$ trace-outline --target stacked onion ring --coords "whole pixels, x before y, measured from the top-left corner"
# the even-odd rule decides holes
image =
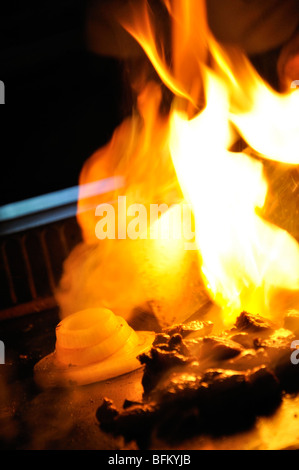
[[[35,367],[35,379],[40,386],[44,387],[55,386],[82,385],[112,378],[132,371],[142,366],[136,357],[151,347],[155,334],[151,332],[135,332],[122,317],[116,316],[111,310],[104,308],[93,308],[77,312],[63,319],[56,327],[56,346],[55,351],[41,360]]]

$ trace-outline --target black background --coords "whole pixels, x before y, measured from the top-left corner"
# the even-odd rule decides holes
[[[1,106],[0,154],[1,158],[0,179],[1,194],[0,205],[76,185],[80,171],[85,160],[97,149],[109,140],[115,128],[128,112],[128,107],[124,103],[124,66],[118,59],[98,56],[87,50],[85,39],[85,24],[86,4],[85,0],[51,0],[18,2],[10,0],[9,5],[1,7],[0,20],[0,78],[5,84],[5,106]]]

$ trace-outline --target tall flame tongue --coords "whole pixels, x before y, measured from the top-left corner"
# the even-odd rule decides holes
[[[233,153],[228,151],[230,140],[228,113],[229,105],[227,93],[222,82],[209,73],[206,78],[207,105],[204,111],[189,121],[184,114],[173,111],[171,123],[170,146],[173,160],[182,189],[187,200],[191,202],[196,220],[196,240],[202,259],[202,271],[206,286],[216,303],[224,309],[224,321],[231,323],[243,308],[253,313],[259,313],[265,316],[279,314],[270,303],[275,289],[299,289],[299,248],[296,241],[286,232],[265,221],[257,214],[257,210],[263,207],[267,192],[267,183],[264,177],[262,163],[242,153]]]
[[[242,309],[268,316],[279,315],[280,305],[275,309],[275,292],[288,290],[293,302],[299,288],[299,247],[296,241],[286,232],[263,219],[261,215],[268,191],[268,186],[263,171],[262,158],[290,164],[299,164],[299,128],[296,114],[299,107],[299,92],[284,95],[274,92],[258,75],[247,59],[239,52],[225,49],[216,42],[208,28],[206,19],[205,2],[196,0],[172,0],[164,3],[172,20],[172,69],[165,61],[156,40],[150,11],[145,1],[140,10],[134,9],[131,16],[121,23],[143,48],[164,84],[170,89],[174,96],[169,122],[163,129],[163,144],[169,147],[177,178],[185,199],[192,206],[196,224],[196,239],[202,274],[207,291],[216,304],[223,310],[224,323],[231,324]],[[148,129],[145,158],[149,153],[148,144],[160,143],[155,134],[159,129],[154,125],[156,120],[152,115],[143,116]],[[239,134],[247,144],[249,149],[242,152],[230,151]],[[153,98],[153,93],[142,93],[143,107],[151,108],[145,104]],[[147,185],[146,172],[150,165],[144,165],[144,172],[141,179]],[[158,155],[161,148],[151,148],[151,155]],[[133,171],[128,179],[135,178]],[[183,249],[179,243],[176,249]]]

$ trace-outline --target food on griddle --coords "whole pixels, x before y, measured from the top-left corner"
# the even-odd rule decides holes
[[[163,330],[164,334],[167,334],[171,337],[176,334],[180,334],[184,339],[187,335],[190,339],[192,336],[199,337],[204,336],[210,334],[213,328],[213,323],[210,321],[198,321],[194,320],[184,324],[176,324]]]
[[[133,371],[141,367],[140,363],[137,359],[138,354],[148,350],[151,346],[155,336],[153,332],[145,331],[134,331],[123,318],[114,314],[111,310],[99,307],[78,311],[64,318],[56,327],[56,346],[53,352],[40,360],[34,367],[34,375],[36,383],[42,388],[55,387],[67,387],[77,385],[84,385],[107,379]]]
[[[150,352],[139,355],[139,359],[144,368],[142,383],[144,392],[142,403],[126,402],[122,411],[117,411],[112,402],[106,398],[96,414],[102,429],[117,436],[123,436],[126,441],[136,441],[140,448],[147,448],[155,438],[161,439],[173,445],[191,437],[202,434],[220,435],[246,429],[253,424],[257,416],[266,415],[273,412],[280,404],[284,391],[299,391],[299,369],[290,362],[290,347],[295,335],[291,329],[280,328],[261,317],[242,312],[232,329],[225,331],[220,335],[213,335],[211,322],[192,322],[171,327],[157,334]],[[297,325],[292,319],[292,325],[290,320],[286,320],[285,325],[291,327],[296,331]]]
[[[265,367],[261,367],[249,373],[220,369],[210,369],[200,376],[194,370],[189,372],[173,372],[157,386],[144,402],[127,407],[119,413],[114,407],[112,402],[105,400],[97,413],[97,417],[103,430],[117,436],[123,436],[127,442],[135,440],[140,448],[147,448],[154,436],[174,445],[186,439],[202,433],[215,435],[242,430],[253,424],[256,414],[268,414],[279,405],[281,398],[279,384],[273,373]]]
[[[247,312],[243,311],[236,320],[235,327],[239,331],[245,331],[249,333],[255,333],[260,335],[263,334],[268,334],[275,330],[275,325],[269,320],[264,318],[259,315],[253,315]]]
[[[267,352],[269,366],[271,366],[280,383],[283,390],[291,393],[299,390],[299,368],[294,365],[290,360],[291,344],[296,338],[295,334],[288,330],[280,329],[277,330],[268,338],[256,341],[256,347],[261,348]]]
[[[284,328],[285,328],[292,331],[297,334],[299,333],[299,311],[295,310],[292,310],[288,312],[284,320]]]

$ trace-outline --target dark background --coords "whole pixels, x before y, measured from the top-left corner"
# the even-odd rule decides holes
[[[1,159],[0,180],[1,193],[0,205],[76,185],[80,171],[85,160],[97,149],[109,140],[115,128],[129,111],[124,98],[124,68],[122,63],[116,59],[99,56],[88,51],[85,42],[85,24],[86,4],[85,0],[51,0],[18,2],[10,0],[9,5],[2,9],[0,19],[0,78],[5,84],[5,106],[1,107],[0,155]]]

